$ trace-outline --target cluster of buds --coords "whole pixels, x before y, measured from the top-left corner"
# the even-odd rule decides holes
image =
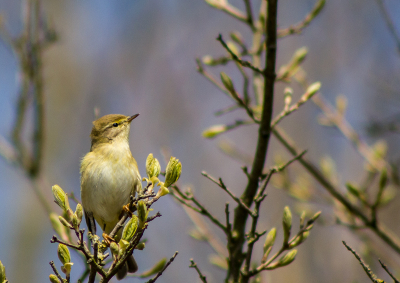
[[[138,227],[141,227],[141,222],[140,217],[141,215],[138,208],[138,212],[139,218],[135,215],[131,216],[133,217],[128,221],[123,230],[121,239],[118,243],[114,242],[110,243],[110,248],[111,252],[116,260],[118,260],[126,251],[129,246],[130,243],[134,237]],[[145,246],[145,244],[143,243],[139,243],[136,247],[136,249],[143,250]]]
[[[52,187],[52,191],[55,201],[63,210],[65,218],[63,216],[59,216],[58,218],[61,223],[66,227],[70,229],[72,229],[79,230],[79,226],[82,220],[83,216],[83,209],[80,203],[77,204],[75,212],[72,211],[69,205],[68,197],[66,193],[64,192],[60,186],[56,185],[55,185],[53,186]],[[56,227],[55,227],[56,231],[60,229]],[[55,226],[57,225],[53,225],[53,227]]]
[[[149,192],[153,191],[154,187],[160,187],[157,193],[156,198],[163,196],[169,193],[168,187],[172,186],[179,178],[182,170],[182,166],[180,161],[174,157],[171,157],[167,165],[165,177],[165,182],[161,182],[158,177],[161,171],[161,167],[159,161],[153,157],[153,154],[149,154],[146,161],[146,168],[147,178],[142,179],[151,185],[148,188]]]

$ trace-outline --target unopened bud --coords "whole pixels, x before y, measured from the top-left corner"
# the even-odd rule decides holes
[[[316,82],[312,84],[307,88],[307,89],[305,94],[301,97],[301,100],[306,101],[308,100],[315,94],[319,91],[321,87],[321,83],[320,82]]]
[[[304,231],[304,232],[297,236],[295,240],[290,244],[290,248],[296,247],[297,246],[304,242],[308,237],[309,235],[309,231]]]
[[[52,187],[52,191],[55,202],[65,211],[69,208],[68,198],[66,193],[64,192],[60,186],[56,185],[55,185],[53,186]]]
[[[153,176],[157,178],[161,171],[161,167],[159,162],[155,157],[154,159],[153,154],[149,154],[146,160],[146,172],[149,179],[151,179]]]
[[[287,243],[289,239],[291,231],[292,221],[292,215],[289,207],[287,205],[284,209],[283,218],[283,222],[282,220],[283,225],[284,237],[284,243]]]
[[[297,254],[297,250],[295,249],[289,252],[285,255],[279,259],[278,264],[276,267],[280,267],[285,266],[289,264],[294,261],[295,258]]]
[[[228,43],[227,41],[227,45],[230,50],[233,53],[237,56],[239,57],[240,54],[238,49],[234,42],[229,41]]]
[[[53,274],[52,273],[49,277],[51,283],[61,283],[61,282],[57,276]]]
[[[110,249],[112,254],[116,257],[118,257],[119,253],[119,247],[117,243],[113,242],[110,245]]]
[[[82,205],[78,203],[76,209],[75,213],[74,214],[76,217],[78,222],[78,226],[79,226],[82,220],[83,216],[83,210]]]
[[[242,35],[237,31],[233,32],[230,35],[232,40],[237,43],[241,45],[244,45],[244,41]]]
[[[125,226],[122,233],[122,239],[128,242],[130,242],[134,235],[137,229],[138,225],[138,217],[137,217],[134,215],[132,215],[132,217]],[[139,209],[138,212],[139,214]]]
[[[268,232],[263,248],[264,253],[266,252],[269,247],[273,246],[274,242],[275,242],[276,234],[277,231],[275,227]]]
[[[321,213],[321,211],[318,211],[318,212],[314,214],[312,218],[311,217],[312,222],[314,222],[320,217]]]
[[[202,136],[206,138],[213,138],[218,135],[226,131],[227,130],[227,126],[225,125],[219,124],[210,127],[203,131]]]
[[[73,211],[69,208],[66,210],[65,216],[67,221],[71,223],[73,219],[74,215]]]
[[[145,244],[146,243],[142,242],[138,244],[137,244],[135,248],[135,249],[139,250],[143,250],[145,248]]]
[[[220,74],[221,80],[224,85],[226,88],[230,93],[234,93],[235,91],[233,83],[229,76],[226,73],[222,72]]]
[[[65,265],[66,263],[70,263],[71,259],[69,250],[67,246],[63,244],[59,244],[57,252],[58,253],[58,257],[62,264]]]
[[[267,259],[270,252],[271,251],[275,241],[276,235],[276,228],[274,227],[268,232],[263,248],[264,256],[263,254],[262,262],[265,262]]]
[[[209,55],[206,55],[202,57],[202,62],[206,65],[213,65],[214,61],[213,57]]]
[[[379,182],[379,189],[381,190],[385,188],[387,183],[387,172],[386,168],[384,168],[381,173],[380,179]]]
[[[147,220],[148,212],[148,211],[147,207],[144,201],[140,200],[137,205],[137,211],[138,215],[139,223],[140,228],[143,228]]]
[[[171,157],[168,163],[166,170],[165,182],[164,184],[167,188],[176,182],[179,178],[181,174],[182,168],[181,162],[177,159],[175,157]]]
[[[307,47],[302,47],[298,49],[297,49],[294,54],[293,57],[294,64],[297,65],[301,64],[304,60],[308,52],[308,51]]]
[[[70,229],[74,228],[73,227],[66,219],[61,216],[58,217],[58,218],[61,223],[62,224],[66,227]]]

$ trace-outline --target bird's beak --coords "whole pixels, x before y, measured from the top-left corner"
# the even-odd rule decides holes
[[[135,114],[135,115],[130,116],[127,121],[128,121],[129,124],[133,119],[134,119],[139,116],[139,114]]]

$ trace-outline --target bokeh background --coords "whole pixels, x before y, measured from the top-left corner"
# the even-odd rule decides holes
[[[214,124],[227,123],[245,115],[240,111],[217,118],[213,113],[231,104],[229,99],[195,71],[195,58],[208,54],[217,56],[224,54],[224,50],[215,39],[220,32],[227,38],[230,31],[248,32],[247,27],[201,1],[166,0],[74,1],[45,0],[42,6],[58,33],[60,39],[45,52],[44,65],[46,108],[46,135],[43,173],[50,184],[41,188],[51,202],[51,184],[58,184],[66,191],[79,195],[79,161],[90,148],[89,136],[96,106],[102,115],[113,113],[130,114],[141,113],[133,123],[131,133],[131,148],[143,175],[146,156],[151,152],[162,161],[161,148],[166,149],[181,160],[183,167],[180,185],[191,185],[199,199],[219,217],[223,217],[224,203],[230,200],[224,192],[200,175],[202,170],[223,179],[230,188],[239,195],[247,181],[240,168],[242,164],[223,154],[217,147],[217,141],[226,140],[235,143],[245,154],[254,155],[257,129],[253,126],[240,129],[213,140],[201,138],[201,131]],[[306,45],[310,51],[304,66],[311,81],[322,81],[322,95],[333,103],[337,94],[344,94],[348,99],[347,119],[370,144],[383,137],[369,136],[366,130],[370,122],[396,119],[400,111],[399,83],[400,55],[375,0],[328,0],[323,12],[303,33],[278,41],[278,66],[288,61],[296,49]],[[47,262],[54,260],[59,267],[56,252],[57,246],[49,243],[53,233],[48,217],[31,189],[29,182],[21,171],[0,159],[0,259],[6,267],[9,282],[48,282],[48,275],[53,272]],[[288,267],[263,274],[267,282],[368,282],[367,278],[356,260],[340,243],[344,239],[356,249],[363,250],[363,243],[345,228],[335,225],[329,208],[314,203],[314,211],[323,210],[326,222],[315,227],[306,243],[301,246],[296,261]],[[135,252],[140,271],[146,270],[162,257],[170,257],[177,250],[180,255],[157,282],[199,282],[196,272],[188,267],[190,258],[194,258],[210,282],[222,282],[225,273],[208,263],[212,249],[205,243],[197,242],[188,235],[192,224],[182,208],[170,197],[165,197],[154,208],[164,215],[152,223],[146,234],[148,241],[145,250]],[[308,155],[314,162],[327,155],[333,156],[342,181],[358,181],[363,168],[363,160],[337,130],[324,128],[315,120],[320,111],[310,102],[282,123],[301,148],[309,149]],[[16,112],[18,62],[4,40],[0,42],[0,134],[8,140]],[[294,211],[297,203],[283,192],[271,186],[264,204],[260,229],[280,227],[282,208],[288,204]],[[314,0],[288,0],[279,2],[279,27],[285,27],[301,20],[315,4]],[[7,29],[16,36],[22,29],[22,1],[0,0],[0,11]],[[399,259],[379,240],[371,236],[380,254],[371,256],[369,263],[385,279],[377,264],[378,255],[394,268]],[[390,223],[395,233],[399,234],[398,198],[384,212],[385,223]],[[391,161],[399,158],[397,134],[386,134]],[[398,1],[388,0],[386,4],[396,26],[400,29],[400,5]],[[276,141],[272,140],[268,164],[273,165],[273,155],[289,156]],[[72,280],[76,280],[82,271],[80,258],[74,256]],[[281,110],[283,96],[278,85],[275,113]],[[242,1],[236,0],[231,3],[243,9]],[[254,1],[253,7],[259,7],[259,1]]]

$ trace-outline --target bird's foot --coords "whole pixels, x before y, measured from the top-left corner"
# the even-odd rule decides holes
[[[107,246],[110,246],[111,243],[116,241],[115,240],[115,239],[109,236],[108,234],[104,233],[102,234],[104,241],[105,241]]]
[[[129,207],[130,207],[130,204],[125,205],[123,207],[123,211],[127,212],[130,218],[131,217],[132,219],[133,214]]]

